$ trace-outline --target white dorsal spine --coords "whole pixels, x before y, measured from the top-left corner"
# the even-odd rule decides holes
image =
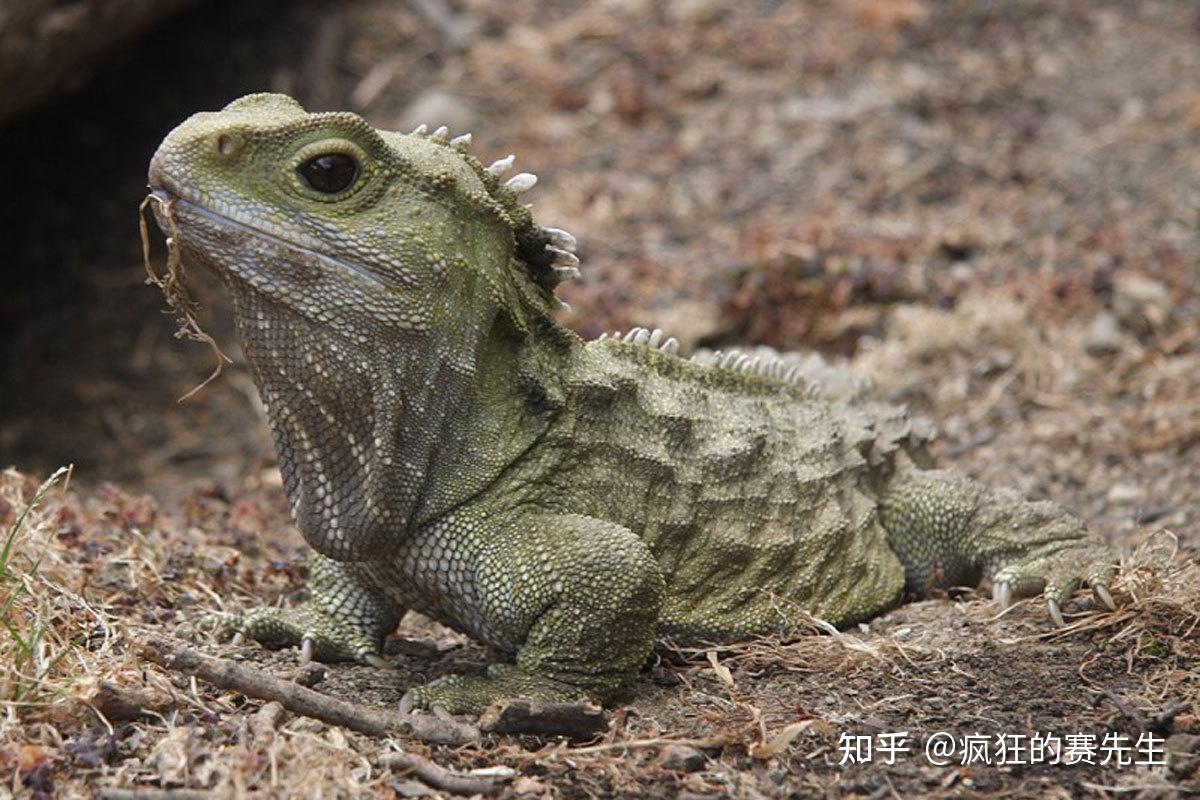
[[[547,244],[546,250],[552,253],[554,257],[553,263],[570,266],[578,266],[580,262],[577,256],[570,252]]]
[[[566,251],[573,252],[577,249],[577,241],[575,237],[567,231],[557,228],[549,227],[543,229],[549,238],[551,244]]]
[[[515,161],[515,155],[511,154],[494,162],[487,168],[487,172],[494,176],[499,177],[512,168]]]
[[[516,175],[509,179],[505,184],[506,187],[515,193],[520,194],[528,191],[536,185],[537,181],[537,176],[531,173],[524,172]]]

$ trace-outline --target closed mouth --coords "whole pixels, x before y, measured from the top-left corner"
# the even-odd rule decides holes
[[[304,245],[295,243],[270,232],[220,213],[187,199],[179,192],[170,186],[170,181],[161,176],[157,176],[156,185],[150,185],[151,195],[170,207],[178,208],[197,215],[219,226],[247,234],[285,249],[304,253],[322,262],[341,269],[376,286],[384,286],[383,281],[363,267]]]

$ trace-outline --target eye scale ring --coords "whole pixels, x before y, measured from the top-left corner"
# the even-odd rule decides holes
[[[357,179],[360,170],[357,160],[349,154],[338,152],[331,152],[316,155],[301,163],[296,169],[302,180],[312,189],[323,194],[336,195],[351,187]]]

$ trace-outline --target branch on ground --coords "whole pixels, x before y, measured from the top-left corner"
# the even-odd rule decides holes
[[[485,732],[501,734],[528,734],[542,736],[565,736],[575,739],[591,739],[608,729],[608,718],[599,706],[588,702],[566,703],[542,703],[516,699],[494,705],[486,709],[480,717],[480,728]]]
[[[143,657],[170,670],[198,677],[220,688],[235,691],[261,700],[276,701],[293,713],[310,717],[374,737],[405,736],[439,744],[461,745],[478,739],[480,734],[477,727],[450,719],[421,715],[403,715],[397,712],[371,708],[340,700],[231,660],[206,655],[164,637],[154,637],[144,642],[140,650]]]

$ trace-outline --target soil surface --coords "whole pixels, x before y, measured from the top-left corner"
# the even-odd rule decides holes
[[[382,767],[382,753],[396,745],[458,770],[501,767],[500,796],[1132,796],[1167,797],[1200,790],[1200,149],[1200,13],[1188,2],[753,2],[608,0],[600,2],[208,2],[175,17],[109,64],[85,90],[0,130],[10,188],[0,199],[9,265],[0,281],[0,467],[0,522],[16,532],[0,560],[2,698],[10,710],[0,728],[0,773],[17,796],[70,797],[129,787],[203,790],[202,796],[414,796],[435,791],[421,777]],[[294,675],[296,653],[217,642],[197,624],[205,612],[302,598],[303,544],[290,523],[256,394],[236,348],[222,291],[202,274],[193,277],[203,323],[235,362],[191,400],[175,403],[212,368],[207,349],[175,340],[160,295],[143,283],[135,213],[153,147],[184,116],[259,90],[288,91],[312,109],[353,109],[383,129],[447,123],[485,162],[511,153],[541,180],[532,194],[536,216],[579,237],[585,280],[562,290],[573,309],[562,320],[584,335],[640,324],[661,327],[690,347],[753,343],[824,352],[937,424],[940,463],[1072,508],[1123,555],[1118,613],[1102,612],[1083,594],[1066,607],[1068,628],[1056,631],[1036,601],[999,615],[983,590],[907,605],[863,627],[693,651],[663,643],[594,743],[490,735],[463,747],[372,739],[162,670],[138,655],[148,637],[165,634],[285,678]],[[387,649],[395,670],[330,664],[316,690],[390,709],[411,683],[488,663],[486,649],[425,619],[409,617]],[[997,736],[1163,742],[1162,764],[1062,764],[996,758]],[[924,745],[936,734],[988,737],[992,762],[932,764]],[[904,733],[912,752],[845,764],[849,738]],[[57,486],[22,520],[40,480],[65,463],[75,464],[68,492]],[[114,711],[102,686],[140,692],[149,716]]]

